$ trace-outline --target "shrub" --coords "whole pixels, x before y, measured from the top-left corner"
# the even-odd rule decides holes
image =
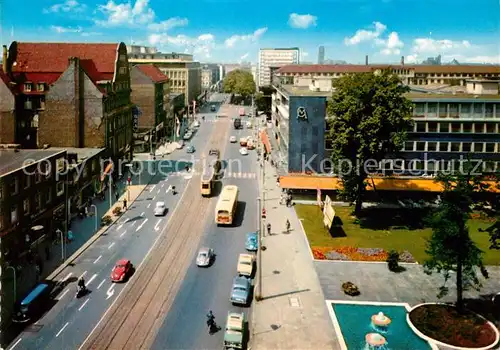
[[[359,291],[358,287],[351,282],[344,282],[342,285],[342,290],[343,290],[345,294],[352,296],[356,296],[360,295],[360,291]]]
[[[112,212],[115,216],[117,216],[121,214],[121,210],[122,210],[120,206],[116,206],[116,208],[115,206]]]
[[[106,226],[111,224],[112,223],[112,219],[111,216],[107,215],[103,217],[101,221],[101,226]]]
[[[393,250],[391,250],[388,254],[387,260],[386,260],[388,264],[388,269],[393,272],[398,270],[399,268],[399,254],[397,251]]]

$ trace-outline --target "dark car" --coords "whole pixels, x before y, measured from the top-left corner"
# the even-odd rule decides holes
[[[243,126],[242,122],[240,118],[236,118],[235,120],[234,118],[234,129],[241,129]]]
[[[213,156],[212,155],[219,157],[220,155],[220,151],[217,149],[210,149],[209,152],[209,156]]]

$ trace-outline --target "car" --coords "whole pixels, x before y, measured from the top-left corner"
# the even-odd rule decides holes
[[[250,295],[251,285],[250,281],[247,277],[238,276],[233,279],[233,281],[230,299],[231,303],[239,305],[247,305],[249,300]]]
[[[209,156],[213,155],[218,157],[220,156],[220,152],[219,149],[213,148],[214,149],[210,149],[209,152]]]
[[[246,238],[245,247],[247,251],[257,251],[258,249],[258,236],[256,232],[250,232],[252,233],[247,233]]]
[[[231,142],[229,143],[236,143],[237,141],[237,140],[236,136],[231,136],[229,141]]]
[[[194,153],[195,151],[195,150],[194,146],[191,145],[187,147],[186,150],[187,153]]]
[[[200,127],[200,122],[196,120],[193,124],[193,126],[197,128]]]
[[[252,128],[252,122],[248,121],[246,123],[246,128]]]
[[[254,265],[254,256],[250,254],[240,254],[238,260],[237,271],[240,276],[243,276],[250,277],[253,275]]]
[[[183,137],[184,140],[188,140],[192,137],[192,133],[191,132],[187,132]]]
[[[132,269],[132,263],[127,259],[120,259],[115,265],[111,273],[111,281],[114,282],[123,282],[129,275]]]
[[[198,252],[196,259],[196,265],[199,267],[205,267],[210,266],[211,263],[214,257],[214,253],[213,249],[205,247],[202,247]]]
[[[248,150],[246,148],[242,147],[241,149],[240,147],[239,153],[242,155],[248,155]]]
[[[165,203],[163,202],[157,202],[155,207],[154,210],[154,215],[157,216],[164,216],[166,212],[167,209]]]

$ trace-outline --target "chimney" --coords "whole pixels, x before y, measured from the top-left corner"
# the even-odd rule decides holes
[[[365,57],[365,65],[367,65],[368,67],[369,63],[368,56],[367,54]]]
[[[8,56],[7,51],[7,46],[5,45],[3,45],[2,66],[3,72],[3,73],[7,74],[7,60]]]
[[[404,56],[401,56],[401,65],[404,66]]]

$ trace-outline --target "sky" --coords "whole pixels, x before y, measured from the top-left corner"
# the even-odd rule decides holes
[[[123,42],[157,47],[161,52],[180,52],[193,53],[196,60],[203,62],[235,63],[244,61],[257,62],[259,48],[288,47],[300,47],[302,62],[317,63],[319,46],[325,46],[325,58],[363,64],[367,54],[371,63],[397,63],[405,56],[405,63],[419,63],[428,57],[440,55],[445,63],[455,59],[462,63],[500,63],[500,4],[498,0],[291,0],[252,0],[129,0],[1,0],[0,5],[0,42],[8,46],[12,41],[91,42]]]

